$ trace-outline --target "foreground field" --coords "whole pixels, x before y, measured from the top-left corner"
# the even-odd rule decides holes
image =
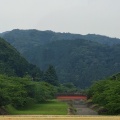
[[[51,116],[49,115],[43,116],[37,115],[39,116],[33,116],[29,115],[27,116],[0,116],[0,120],[120,120],[120,116]]]
[[[17,110],[11,106],[8,106],[7,109],[11,115],[67,115],[68,111],[68,107],[67,103],[58,101],[56,100],[52,100],[54,101],[50,101],[45,103],[40,104],[36,104],[29,108],[20,110]]]

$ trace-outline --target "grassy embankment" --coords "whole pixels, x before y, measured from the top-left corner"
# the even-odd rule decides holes
[[[12,107],[11,105],[7,106],[7,108],[8,112],[12,115],[67,115],[67,111],[68,107],[67,103],[62,102],[55,100],[51,101],[49,101],[45,103],[37,104],[34,105],[28,108],[24,109],[18,110]]]

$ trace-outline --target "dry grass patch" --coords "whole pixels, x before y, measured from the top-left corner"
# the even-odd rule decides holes
[[[120,116],[57,116],[53,115],[51,116],[52,115],[47,115],[43,116],[42,114],[42,116],[38,115],[39,116],[32,115],[24,116],[20,115],[22,116],[0,116],[0,120],[120,120]]]

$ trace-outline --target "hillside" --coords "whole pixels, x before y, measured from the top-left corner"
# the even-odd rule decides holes
[[[24,51],[26,51],[30,49],[32,49],[32,47],[46,44],[47,43],[49,43],[53,41],[60,40],[66,40],[83,39],[88,40],[96,42],[103,44],[110,45],[120,44],[120,39],[115,38],[111,38],[106,36],[91,34],[85,35],[78,34],[64,33],[58,33],[51,31],[39,31],[34,29],[30,30],[25,30],[13,29],[15,30],[5,32],[0,34],[0,36],[6,40],[16,48],[22,53],[24,53]]]
[[[71,82],[75,84],[77,86],[81,88],[89,87],[94,80],[98,80],[116,73],[120,71],[120,39],[115,38],[111,38],[104,36],[87,34],[89,35],[83,35],[67,33],[57,33],[50,31],[27,30],[14,30],[4,33],[2,33],[2,37],[4,38],[18,50],[29,62],[34,64],[41,68],[42,70],[46,70],[47,68],[50,64],[54,65],[59,79],[61,83]]]
[[[41,46],[36,47],[32,50],[26,53],[24,53],[24,57],[25,55],[29,61],[37,65],[43,69],[46,69],[49,64],[50,64],[54,65],[58,74],[59,80],[63,83],[67,82],[71,82],[75,84],[77,86],[83,88],[89,86],[91,83],[91,81],[98,80],[120,71],[120,52],[119,54],[120,49],[120,45],[112,46],[112,47],[104,45],[100,45],[100,44],[88,41],[82,40],[66,41],[68,40],[60,40],[62,41],[57,41]],[[31,59],[31,55],[33,56]]]
[[[30,75],[31,77],[35,78],[35,74],[39,74],[39,77],[41,73],[40,71],[36,66],[29,63],[24,59],[26,58],[23,58],[17,50],[4,40],[5,39],[0,38],[0,74],[5,74],[11,76],[15,76],[22,77],[26,75]]]

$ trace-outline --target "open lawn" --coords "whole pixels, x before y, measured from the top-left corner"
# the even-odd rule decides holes
[[[67,103],[58,101],[56,100],[52,100],[54,101],[49,101],[45,103],[37,104],[33,105],[33,106],[26,109],[18,110],[17,110],[11,106],[8,106],[7,109],[11,115],[67,115],[68,109],[67,111],[68,107]]]

